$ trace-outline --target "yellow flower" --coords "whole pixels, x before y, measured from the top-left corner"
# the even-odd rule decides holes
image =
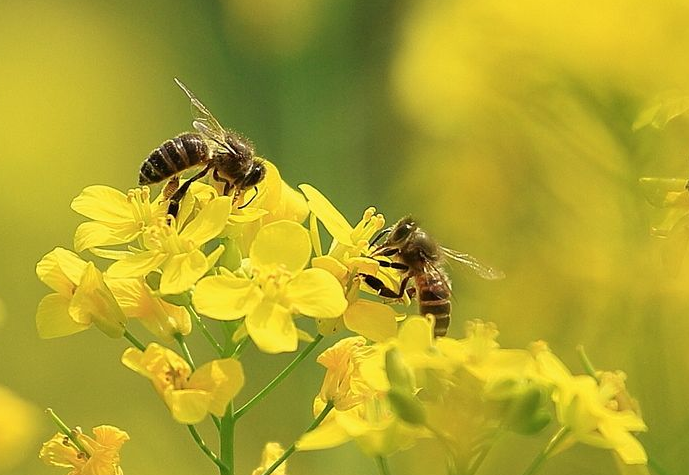
[[[39,458],[49,465],[71,469],[68,475],[122,475],[119,452],[122,446],[129,438],[127,433],[113,426],[103,425],[93,428],[93,438],[82,433],[78,429],[74,431],[77,439],[86,452],[81,452],[65,434],[58,433],[42,445]]]
[[[399,273],[379,273],[379,266],[375,260],[364,257],[369,247],[369,242],[377,232],[381,230],[385,222],[383,216],[375,213],[375,208],[368,208],[356,226],[352,227],[326,197],[313,187],[307,184],[298,186],[306,197],[313,217],[310,224],[311,237],[317,256],[312,261],[313,267],[325,269],[337,278],[345,290],[349,303],[341,321],[324,321],[319,324],[319,330],[322,334],[335,333],[343,323],[346,328],[374,341],[382,341],[395,335],[397,330],[396,313],[392,308],[379,302],[360,300],[358,295],[359,279],[352,279],[359,273],[378,275],[391,286],[399,285]],[[333,237],[333,242],[327,254],[323,256],[316,218],[321,221],[326,229]]]
[[[40,338],[52,338],[65,336],[82,331],[94,325],[110,337],[117,338],[124,334],[126,318],[103,279],[103,275],[91,262],[87,263],[72,252],[61,248],[56,248],[41,259],[36,268],[39,279],[57,292],[45,296],[39,304],[36,316],[37,327]]]
[[[284,450],[280,444],[275,442],[267,442],[262,453],[261,462],[260,466],[252,471],[252,475],[261,475],[269,468],[284,454]],[[285,461],[278,466],[273,473],[276,475],[286,475],[287,471],[287,462]]]
[[[38,428],[37,419],[38,412],[33,406],[16,395],[7,388],[0,386],[0,424],[4,429],[0,434],[0,473],[11,469],[23,459],[34,442]]]
[[[136,318],[153,334],[166,341],[173,341],[175,334],[187,335],[192,331],[192,327],[190,315],[186,309],[172,304],[155,295],[151,288],[141,279],[111,279],[106,276],[106,283],[111,290],[123,312],[129,318]]]
[[[203,278],[197,285],[193,297],[194,305],[201,313],[211,318],[222,320],[234,320],[246,317],[244,321],[247,333],[261,350],[268,353],[276,353],[296,350],[298,345],[298,332],[293,320],[293,314],[322,318],[337,318],[346,309],[346,302],[340,284],[330,273],[321,269],[304,269],[311,255],[311,246],[307,231],[294,221],[278,221],[262,227],[254,239],[249,252],[251,278],[239,277],[225,270],[220,275]]]
[[[320,414],[328,402],[334,404],[334,408],[317,428],[303,435],[296,444],[297,450],[318,450],[334,447],[354,439],[366,455],[385,456],[412,445],[418,437],[424,435],[423,431],[399,419],[392,410],[384,392],[377,389],[365,375],[362,369],[368,360],[376,357],[376,349],[366,345],[365,339],[359,336],[343,339],[321,354],[317,361],[327,368],[321,390],[314,402],[314,415]]]
[[[193,372],[185,360],[174,352],[155,343],[150,343],[144,352],[134,348],[129,348],[122,354],[122,364],[150,380],[156,390],[168,407],[173,417],[177,422],[185,424],[195,424],[200,422],[210,413],[219,417],[224,415],[228,404],[237,394],[244,384],[244,376],[241,362],[231,358],[216,360],[206,363]]]
[[[341,411],[333,409],[319,426],[313,430],[302,435],[296,443],[296,448],[301,451],[320,450],[336,447],[349,441],[354,440],[362,451],[369,456],[388,456],[396,452],[413,446],[417,439],[427,435],[425,431],[406,423],[398,418],[391,409],[387,400],[381,393],[347,410]],[[323,411],[325,404],[319,396],[314,401],[313,412],[315,416]]]
[[[221,197],[211,200],[179,233],[174,225],[168,225],[162,217],[156,225],[147,227],[142,237],[147,250],[130,255],[114,263],[108,270],[108,275],[115,278],[142,277],[159,268],[162,272],[159,291],[164,294],[179,294],[191,288],[215,263],[224,249],[221,245],[207,257],[199,248],[212,239],[216,237],[224,230],[232,208],[232,200],[228,197]]]
[[[569,430],[568,438],[572,441],[577,441],[594,446],[614,450],[625,464],[646,464],[647,458],[644,448],[631,432],[648,430],[641,417],[634,411],[624,388],[624,380],[619,373],[609,373],[602,378],[600,383],[590,375],[573,376],[563,363],[542,342],[534,345],[535,356],[541,375],[554,385],[552,398],[555,403],[558,421]]]
[[[451,358],[457,364],[461,365],[480,381],[487,382],[509,379],[521,379],[532,376],[536,370],[535,362],[532,355],[528,350],[516,349],[501,349],[496,340],[499,333],[495,325],[490,322],[486,323],[479,320],[466,321],[466,338],[459,340],[455,340],[451,338],[439,338],[437,344],[441,352]]]
[[[374,350],[366,345],[366,339],[360,336],[342,339],[319,355],[316,361],[327,369],[319,395],[323,402],[333,401],[336,410],[346,410],[363,402],[365,398],[370,397],[372,390],[362,378],[360,371],[360,365]]]
[[[75,248],[77,252],[101,246],[117,245],[131,242],[138,238],[146,227],[152,225],[165,216],[167,205],[163,200],[150,201],[150,192],[148,187],[139,188],[128,191],[126,195],[110,186],[94,185],[86,188],[73,200],[71,206],[73,210],[93,220],[79,225],[75,234]]]

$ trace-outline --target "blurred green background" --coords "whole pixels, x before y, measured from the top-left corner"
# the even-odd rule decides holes
[[[34,326],[35,305],[49,290],[35,278],[34,264],[56,245],[71,248],[74,228],[83,219],[69,209],[70,200],[89,184],[106,184],[125,190],[134,185],[141,160],[162,141],[190,127],[189,104],[171,78],[182,78],[224,123],[252,137],[259,154],[274,162],[291,185],[309,182],[326,194],[354,223],[366,206],[374,205],[392,221],[410,212],[445,245],[465,251],[505,270],[509,278],[489,284],[456,269],[453,275],[457,300],[451,334],[459,337],[463,319],[481,317],[499,324],[503,346],[524,347],[530,340],[543,339],[578,373],[574,346],[582,342],[598,368],[626,370],[631,392],[639,398],[650,432],[640,437],[648,449],[673,474],[689,473],[689,345],[689,269],[671,279],[661,265],[656,244],[647,233],[656,218],[636,184],[641,175],[689,176],[689,120],[679,117],[662,130],[645,128],[633,133],[631,126],[638,113],[667,91],[689,91],[689,3],[671,0],[645,1],[421,0],[417,1],[307,0],[37,1],[1,0],[0,5],[0,202],[2,259],[0,263],[0,295],[7,312],[0,334],[0,383],[40,408],[53,407],[68,423],[88,428],[108,422],[127,430],[133,439],[122,450],[125,474],[214,473],[214,468],[191,442],[186,430],[173,422],[147,382],[118,363],[126,342],[110,340],[94,330],[61,340],[39,341]],[[271,439],[289,445],[311,420],[310,406],[324,373],[311,360],[239,424],[238,474],[247,474],[257,465],[263,443]],[[376,473],[374,465],[351,444],[328,452],[297,454],[290,462],[289,474],[351,475]],[[601,451],[578,446],[548,462],[542,474],[607,474],[615,471],[609,454]],[[543,442],[514,437],[491,454],[482,473],[521,473]],[[423,444],[390,460],[394,474],[441,473],[443,460],[434,443]],[[291,357],[266,357],[250,349],[244,358],[250,378],[240,398],[244,400],[269,380]],[[37,461],[38,445],[55,431],[46,419],[23,464],[9,472],[16,475],[62,473]]]

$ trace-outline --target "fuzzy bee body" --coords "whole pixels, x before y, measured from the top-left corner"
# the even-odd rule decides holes
[[[235,197],[252,187],[258,192],[256,185],[265,178],[266,168],[263,160],[254,156],[254,151],[252,143],[235,132],[224,128],[210,112],[182,82],[176,79],[178,85],[190,99],[194,116],[192,124],[196,132],[187,132],[165,141],[151,152],[141,165],[138,180],[139,186],[157,183],[170,179],[163,191],[164,197],[169,200],[168,215],[176,216],[182,199],[192,183],[210,173],[215,180],[223,185],[223,195],[229,195],[232,190]],[[179,174],[194,167],[204,167],[179,187]]]
[[[210,155],[210,149],[200,134],[188,132],[167,140],[151,152],[141,165],[138,182],[140,186],[158,183],[170,178],[194,166],[208,162]]]
[[[450,300],[452,296],[451,281],[444,268],[445,257],[451,259],[472,269],[482,278],[491,280],[504,278],[504,273],[483,264],[471,256],[441,246],[414,222],[411,217],[405,217],[391,227],[384,230],[373,241],[372,246],[384,236],[384,241],[374,249],[370,257],[383,256],[390,257],[393,261],[378,260],[381,266],[399,270],[403,275],[399,291],[386,287],[383,281],[372,275],[360,274],[364,281],[380,295],[387,298],[399,299],[403,297],[409,282],[413,278],[414,288],[410,294],[415,294],[419,307],[420,314],[433,316],[435,320],[434,335],[438,337],[447,335],[452,307]]]

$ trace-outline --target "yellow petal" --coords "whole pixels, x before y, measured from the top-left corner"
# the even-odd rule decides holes
[[[396,312],[388,306],[380,303],[360,299],[348,307],[344,313],[344,323],[348,329],[375,342],[381,342],[396,335],[397,331]]]
[[[348,268],[339,261],[331,256],[327,255],[323,256],[315,257],[311,260],[312,267],[324,269],[332,274],[341,282],[345,282],[349,274]]]
[[[135,254],[113,263],[107,270],[107,276],[115,278],[142,277],[156,269],[167,259],[167,255],[158,251],[152,250]]]
[[[219,235],[225,227],[232,208],[232,202],[231,198],[223,196],[212,200],[207,206],[203,208],[190,224],[185,227],[180,234],[181,241],[189,241],[193,242],[195,246],[200,246]]]
[[[250,280],[236,277],[230,274],[207,277],[199,281],[194,291],[192,300],[195,307],[199,312],[208,317],[220,320],[234,320],[242,317],[253,311],[263,298],[263,294],[259,287]]]
[[[124,443],[130,439],[129,435],[124,431],[116,427],[108,425],[102,425],[93,428],[92,432],[94,433],[96,441],[109,449],[115,450],[119,450]]]
[[[264,300],[257,308],[247,315],[245,322],[248,333],[258,348],[262,351],[268,353],[275,353],[296,351],[298,344],[298,334],[290,312],[282,306],[273,302]]]
[[[100,246],[116,245],[131,242],[141,233],[141,229],[134,223],[112,224],[91,221],[82,223],[77,227],[74,238],[74,247],[77,252]]]
[[[133,221],[133,217],[130,205],[126,196],[121,192],[111,187],[100,185],[93,185],[85,188],[71,203],[71,208],[78,213],[94,220],[103,221],[111,223],[119,223],[127,221]]]
[[[196,249],[191,252],[172,256],[164,265],[162,269],[162,276],[160,284],[160,292],[164,294],[172,295],[181,293],[191,288],[208,270],[208,262],[205,255],[200,250]]]
[[[228,404],[238,393],[244,385],[244,375],[241,363],[235,359],[231,358],[216,360],[207,363],[203,365],[194,372],[189,380],[188,388],[202,389],[211,394],[211,400],[209,408],[210,412],[219,417],[224,415]]]
[[[330,273],[322,269],[311,268],[297,274],[286,286],[285,295],[290,305],[300,313],[309,316],[321,318],[335,318],[341,316],[347,306],[347,302],[344,296],[342,287],[337,279]]]
[[[629,464],[638,464],[645,465],[647,462],[647,455],[643,446],[637,439],[626,430],[618,425],[607,423],[601,423],[598,428],[601,433],[611,444],[624,463]]]
[[[299,188],[307,198],[310,210],[316,215],[330,234],[340,243],[351,246],[355,245],[351,242],[351,235],[353,231],[352,227],[342,215],[331,203],[331,202],[316,189],[310,185],[306,184],[301,184]]]
[[[36,317],[36,324],[38,333],[40,337],[46,339],[66,336],[88,329],[90,325],[77,323],[70,316],[68,310],[70,302],[69,298],[56,293],[45,296],[38,305]]]
[[[79,284],[82,275],[86,267],[87,263],[76,254],[63,248],[57,247],[42,258],[38,263],[36,267],[36,274],[40,280],[54,290],[66,296],[71,296],[74,287]]]
[[[185,389],[181,390],[173,390],[166,392],[164,399],[170,410],[173,418],[180,423],[189,425],[201,422],[208,414],[212,398],[210,393],[204,390],[190,389]]]
[[[86,269],[70,303],[69,314],[76,322],[83,324],[93,323],[104,333],[113,338],[119,338],[123,336],[127,319],[109,288],[105,285],[102,274],[93,263],[89,262]]]
[[[259,230],[250,248],[249,255],[252,265],[256,267],[265,266],[284,266],[288,271],[295,272],[304,268],[311,257],[311,245],[308,232],[304,227],[292,221],[281,220],[267,225]]]
[[[349,441],[351,438],[347,432],[336,423],[334,419],[332,419],[323,423],[313,430],[302,435],[296,443],[296,449],[301,451],[326,449],[336,447]]]

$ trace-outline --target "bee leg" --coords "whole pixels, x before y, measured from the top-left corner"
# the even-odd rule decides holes
[[[396,291],[386,286],[383,281],[373,275],[360,273],[358,276],[362,277],[367,285],[376,291],[380,297],[395,299],[401,299],[405,293],[410,277],[410,276],[405,277],[401,282],[399,291]]]
[[[396,248],[382,247],[376,250],[371,256],[379,256],[390,257],[399,254],[399,249]]]
[[[207,167],[189,179],[171,195],[168,207],[168,214],[176,217],[178,212],[181,201],[191,185],[195,181],[201,178],[207,174],[210,169],[210,166]]]
[[[410,269],[409,268],[406,264],[399,262],[392,262],[379,260],[375,259],[379,264],[379,266],[384,267],[386,267],[406,272]]]

